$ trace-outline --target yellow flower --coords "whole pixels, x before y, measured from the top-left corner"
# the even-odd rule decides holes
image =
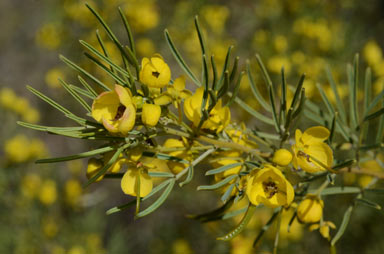
[[[127,7],[124,11],[128,18],[129,23],[131,24],[134,31],[139,32],[145,32],[157,26],[159,22],[159,14],[157,10],[156,6],[153,1],[131,1],[126,5]]]
[[[185,148],[189,147],[188,141],[184,138],[181,140],[170,138],[165,141],[165,142],[163,146],[166,148]],[[184,150],[180,150],[176,151],[168,152],[169,155],[182,159],[189,160],[187,161],[192,161],[192,155],[189,150],[185,149]],[[188,166],[188,164],[172,161],[167,161],[167,164],[169,168],[172,172],[176,174],[180,172]]]
[[[56,219],[50,216],[46,216],[42,218],[42,223],[41,227],[45,236],[49,238],[52,238],[57,235],[58,231],[59,231],[57,221]]]
[[[142,58],[142,64],[141,69],[139,74],[140,82],[150,87],[155,88],[161,88],[165,86],[170,82],[171,76],[171,72],[169,67],[164,61],[161,55],[155,53],[150,59],[146,58]]]
[[[175,240],[172,244],[172,253],[175,254],[192,254],[193,252],[191,248],[189,242],[184,239],[180,239],[182,238]]]
[[[140,190],[140,197],[144,197],[150,193],[153,187],[153,183],[151,178],[148,174],[146,170],[144,168],[140,167],[130,166],[126,172],[125,172],[121,181],[121,187],[124,193],[128,195],[135,196],[137,196],[137,185],[138,183],[140,187],[139,192]]]
[[[222,107],[222,100],[220,99],[215,106],[211,111],[207,120],[203,123],[202,128],[204,129],[208,129],[217,133],[221,132],[225,127],[229,124],[231,116],[230,111],[228,107]],[[199,87],[196,91],[194,95],[185,100],[184,105],[184,112],[187,118],[192,121],[194,126],[198,126],[201,118],[202,118],[201,107],[203,100],[204,87]],[[209,98],[205,107],[208,108],[209,102]]]
[[[252,204],[257,205],[261,203],[268,207],[275,208],[275,207],[289,205],[293,201],[294,197],[294,190],[292,186],[286,179],[282,172],[273,166],[269,164],[265,164],[263,169],[258,170],[251,173],[248,177],[246,191],[248,198]]]
[[[56,49],[60,46],[63,33],[63,27],[59,24],[58,24],[49,23],[45,24],[37,31],[35,39],[37,44],[42,47],[52,50]]]
[[[52,180],[45,180],[42,184],[42,185],[39,192],[39,198],[40,202],[46,205],[50,205],[54,203],[56,201],[57,197],[56,183]]]
[[[285,149],[278,149],[274,154],[272,160],[272,162],[280,166],[286,166],[292,161],[292,157],[293,157],[291,152]]]
[[[114,91],[102,92],[94,101],[92,107],[92,117],[97,121],[103,124],[108,131],[112,133],[120,133],[126,135],[129,131],[133,129],[135,123],[136,115],[136,110],[135,106],[132,101],[131,95],[129,90],[119,85],[115,85]]]
[[[320,126],[308,128],[303,134],[298,128],[295,134],[296,143],[291,147],[294,153],[293,164],[296,169],[300,168],[307,172],[312,173],[320,171],[324,171],[331,167],[333,162],[333,153],[331,149],[324,141],[328,138],[330,134],[329,130],[324,127]]]
[[[37,109],[30,107],[29,107],[25,109],[24,110],[21,114],[23,121],[30,123],[37,123],[40,119],[40,113]]]
[[[299,204],[297,211],[297,216],[300,222],[305,223],[315,223],[321,220],[323,212],[324,202],[316,196],[314,195],[307,195],[305,199]]]
[[[161,114],[161,108],[159,105],[149,104],[147,104],[147,103],[143,105],[142,110],[142,121],[144,125],[152,127],[156,126],[160,118]]]
[[[166,105],[172,102],[177,109],[182,100],[184,100],[188,98],[192,95],[191,91],[185,89],[185,76],[181,76],[174,80],[174,81],[173,85],[168,85],[167,87],[167,91],[163,93],[155,99],[155,104],[160,105]]]
[[[319,224],[314,224],[309,227],[310,232],[311,231],[319,229],[320,234],[325,238],[329,240],[330,240],[330,233],[329,235],[330,228],[335,229],[336,227],[333,222],[329,221],[325,221]]]
[[[88,163],[86,175],[88,179],[90,179],[97,174],[99,170],[101,170],[103,166],[103,162],[101,160],[94,158],[92,158],[88,160]],[[95,182],[101,181],[104,177],[104,175],[102,175],[96,179]]]

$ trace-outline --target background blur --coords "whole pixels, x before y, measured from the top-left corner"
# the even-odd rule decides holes
[[[184,218],[186,214],[202,213],[212,208],[212,204],[220,205],[218,196],[208,193],[195,191],[198,182],[210,182],[199,173],[195,181],[182,189],[177,188],[159,210],[144,219],[133,220],[133,209],[108,216],[104,212],[112,207],[129,201],[130,197],[123,195],[118,180],[107,180],[84,189],[86,161],[41,165],[32,163],[38,158],[68,155],[85,151],[100,144],[45,134],[23,128],[16,124],[17,120],[55,126],[68,126],[72,124],[59,113],[28,92],[25,86],[30,85],[50,96],[70,109],[81,113],[82,109],[67,95],[56,79],[60,77],[73,84],[78,84],[76,73],[61,63],[57,55],[62,54],[81,65],[107,83],[113,82],[98,69],[88,63],[77,40],[82,39],[96,45],[95,29],[100,29],[101,36],[106,37],[100,26],[84,5],[85,1],[67,0],[0,0],[0,7],[0,137],[0,253],[52,253],[56,254],[117,253],[253,253],[252,243],[259,229],[268,219],[269,212],[261,210],[245,233],[230,242],[215,241],[216,237],[228,231],[237,221],[203,224]],[[289,0],[190,1],[88,0],[89,4],[96,7],[121,39],[127,41],[117,9],[120,5],[127,16],[133,31],[139,57],[149,56],[158,51],[170,65],[174,78],[181,73],[165,43],[163,31],[166,27],[187,61],[199,74],[201,57],[200,48],[192,19],[198,14],[211,52],[221,67],[228,47],[233,44],[242,66],[250,58],[256,80],[262,80],[253,58],[255,53],[260,53],[274,80],[279,81],[280,68],[284,65],[289,84],[295,84],[302,73],[307,73],[306,96],[320,102],[315,86],[316,81],[327,86],[324,69],[328,63],[339,85],[347,82],[345,71],[347,61],[351,63],[355,53],[360,53],[362,66],[371,66],[374,74],[374,94],[383,90],[384,62],[382,52],[384,29],[384,2],[379,0],[354,1],[350,0],[331,1],[323,0]],[[384,253],[383,212],[358,206],[344,236],[338,243],[339,253]],[[316,232],[309,233],[300,225],[296,225],[290,234],[283,230],[279,253],[328,253],[328,243]],[[337,225],[341,222],[343,212],[348,205],[349,195],[344,195],[342,200],[326,197],[325,215]],[[240,96],[257,109],[253,98],[249,97],[247,78],[241,85]],[[263,244],[259,250],[270,253],[274,234],[265,236]],[[246,115],[232,107],[239,121],[247,121]],[[356,181],[363,186],[366,179],[345,178],[346,184]],[[119,62],[116,49],[107,44],[113,57]],[[347,90],[340,86],[341,96],[347,95]],[[371,165],[373,169],[384,170],[377,165]],[[379,204],[384,205],[384,201],[374,197]],[[328,96],[333,96],[328,88]]]

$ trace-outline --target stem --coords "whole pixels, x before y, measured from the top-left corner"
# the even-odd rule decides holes
[[[211,149],[206,151],[202,154],[188,166],[176,175],[176,180],[179,180],[183,175],[187,173],[190,167],[194,167],[195,166],[203,160],[213,152],[217,149],[213,148]]]

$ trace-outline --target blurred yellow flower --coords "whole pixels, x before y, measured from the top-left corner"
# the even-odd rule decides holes
[[[246,191],[248,198],[252,204],[256,205],[263,204],[268,207],[274,208],[280,206],[287,206],[293,201],[294,197],[294,190],[291,184],[287,181],[285,177],[280,170],[269,164],[265,164],[263,169],[255,170],[248,176]]]
[[[188,242],[184,239],[176,239],[172,244],[172,253],[175,254],[192,254],[193,252]]]
[[[286,149],[278,149],[274,154],[272,160],[272,162],[280,166],[287,166],[292,161],[292,157],[293,157],[291,152]]]
[[[35,37],[37,45],[38,45],[47,49],[52,50],[56,49],[60,46],[63,36],[64,32],[62,27],[58,24],[51,23],[47,23],[40,27],[36,34],[36,37]]]
[[[22,178],[21,183],[21,191],[24,196],[31,199],[35,197],[38,193],[39,189],[41,185],[41,180],[39,175],[32,173],[28,173]]]
[[[140,82],[152,88],[161,88],[165,86],[170,82],[171,76],[171,71],[168,65],[164,61],[160,54],[155,54],[149,59],[145,57],[142,60],[141,69],[139,74]]]
[[[73,179],[69,179],[65,184],[65,199],[67,203],[73,207],[75,207],[78,205],[79,205],[80,198],[82,194],[82,190],[81,183],[77,180]]]
[[[67,254],[86,254],[86,250],[84,249],[85,248],[79,245],[74,245],[76,246],[73,246],[69,249]]]
[[[203,5],[202,9],[201,10],[201,15],[206,21],[206,22],[213,32],[219,34],[223,32],[225,27],[225,23],[229,16],[230,12],[228,8],[229,7],[218,5]]]
[[[28,161],[31,157],[30,150],[27,148],[29,148],[30,142],[28,138],[23,134],[18,134],[12,138],[5,141],[4,148],[5,157],[11,162],[16,163],[20,163]]]
[[[286,74],[289,74],[291,69],[291,64],[287,57],[280,56],[273,56],[269,58],[267,62],[267,66],[270,71],[278,74],[281,72],[281,68],[284,67],[284,70]]]
[[[137,53],[141,56],[145,56],[152,55],[154,54],[156,49],[154,43],[148,38],[138,38],[140,39],[136,40],[136,49]]]
[[[60,88],[61,86],[59,81],[58,78],[64,79],[65,77],[63,71],[59,68],[56,67],[49,70],[48,71],[45,75],[45,81],[48,86],[52,88]]]
[[[309,173],[314,173],[320,171],[324,171],[332,167],[333,160],[333,154],[332,150],[324,141],[328,138],[330,134],[329,130],[324,127],[320,126],[308,128],[303,134],[299,129],[296,130],[295,137],[296,143],[291,147],[294,153],[293,164],[296,169],[300,168]]]
[[[42,184],[39,191],[39,201],[45,205],[51,205],[55,202],[57,198],[57,194],[56,183],[52,180],[48,179],[50,180],[45,180]]]
[[[382,60],[383,54],[382,50],[375,40],[369,40],[365,45],[363,49],[363,56],[364,58],[370,66],[373,66],[381,62]]]
[[[154,1],[150,0],[151,1],[130,1],[124,9],[127,16],[128,20],[135,32],[145,32],[157,26],[159,22],[159,15],[155,5]]]
[[[13,104],[17,97],[15,93],[12,89],[7,87],[4,87],[0,89],[0,104],[5,108],[9,109],[13,107]]]
[[[282,35],[277,35],[274,39],[273,43],[275,48],[278,53],[281,53],[286,51],[288,47],[288,43],[286,37]]]
[[[25,108],[21,115],[22,115],[23,122],[24,121],[30,123],[35,123],[39,122],[40,118],[40,113],[37,109],[30,107],[26,108]]]
[[[307,195],[304,200],[302,200],[297,209],[297,216],[300,222],[305,223],[315,223],[321,220],[323,212],[324,202],[318,197],[314,195]]]
[[[208,129],[217,133],[221,132],[229,123],[231,118],[230,109],[226,106],[222,107],[222,100],[220,99],[215,106],[211,111],[208,118],[202,125],[202,129]],[[191,121],[192,121],[194,126],[198,126],[201,119],[202,118],[201,107],[203,100],[204,87],[199,87],[196,91],[192,96],[185,100],[184,105],[184,112],[186,117]],[[206,108],[208,108],[209,102],[210,100],[208,95],[208,99],[206,104]]]
[[[56,236],[58,232],[59,231],[58,226],[56,219],[51,216],[44,216],[42,220],[42,229],[45,236],[49,238],[52,238]]]
[[[145,103],[142,108],[142,116],[141,114],[143,124],[147,126],[152,127],[156,126],[160,118],[161,114],[161,107],[158,105],[151,104]]]
[[[132,101],[131,93],[130,93],[129,89],[123,87],[119,85],[115,85],[114,90],[106,92],[101,93],[94,101],[92,107],[92,117],[97,121],[103,124],[108,131],[112,133],[120,133],[124,135],[128,134],[129,131],[133,129],[135,123],[136,115],[136,110],[135,106]]]

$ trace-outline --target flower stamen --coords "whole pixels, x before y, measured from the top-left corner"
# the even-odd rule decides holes
[[[113,120],[114,121],[115,121],[121,118],[123,115],[126,108],[124,105],[120,105],[117,110],[116,114]]]

